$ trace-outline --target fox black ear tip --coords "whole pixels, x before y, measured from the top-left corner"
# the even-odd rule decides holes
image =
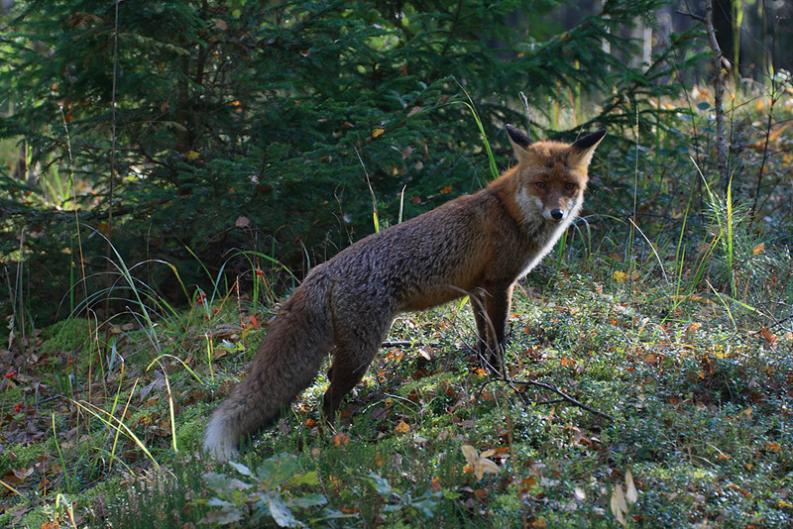
[[[531,141],[527,134],[508,123],[504,125],[508,135],[513,142],[519,146],[526,147],[530,145]]]
[[[580,150],[587,149],[591,148],[598,143],[604,137],[606,133],[606,129],[601,128],[594,132],[588,134],[580,138],[574,142],[573,147]]]

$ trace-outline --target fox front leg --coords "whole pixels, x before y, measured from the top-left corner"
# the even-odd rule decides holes
[[[506,322],[510,307],[512,291],[512,285],[506,286],[494,286],[484,289],[480,289],[480,293],[471,300],[479,337],[479,354],[488,369],[497,373],[501,373],[503,369],[503,355],[505,347],[505,340]]]

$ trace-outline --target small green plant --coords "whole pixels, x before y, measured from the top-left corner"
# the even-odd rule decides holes
[[[374,472],[369,472],[369,478],[370,484],[386,503],[383,509],[384,512],[400,517],[403,515],[412,515],[419,513],[428,519],[433,517],[438,501],[442,494],[440,491],[434,492],[426,492],[417,496],[414,498],[410,491],[402,492],[392,487],[387,479]]]
[[[327,498],[322,494],[306,490],[319,485],[319,478],[316,471],[306,471],[301,468],[296,456],[287,454],[279,454],[271,457],[262,462],[254,472],[243,464],[231,462],[230,464],[244,480],[214,472],[202,474],[207,486],[216,494],[206,501],[206,505],[218,509],[209,512],[202,522],[212,525],[228,525],[250,517],[250,523],[257,523],[265,519],[272,519],[279,527],[304,527],[308,525],[295,516],[313,516],[312,521],[339,516],[338,512],[329,509],[317,510],[327,504]]]

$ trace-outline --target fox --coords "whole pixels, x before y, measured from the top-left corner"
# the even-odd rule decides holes
[[[227,461],[237,456],[241,441],[276,421],[282,411],[313,381],[326,356],[333,356],[328,375],[330,383],[323,397],[322,414],[331,424],[344,397],[362,380],[397,314],[431,308],[468,295],[473,312],[482,356],[489,359],[489,366],[496,369],[505,340],[506,326],[514,285],[539,263],[581,211],[593,153],[607,132],[603,129],[583,136],[571,144],[554,141],[531,141],[526,133],[510,125],[505,126],[517,163],[475,194],[460,196],[428,212],[363,238],[311,270],[280,308],[245,377],[213,413],[205,430],[203,451],[218,461]]]

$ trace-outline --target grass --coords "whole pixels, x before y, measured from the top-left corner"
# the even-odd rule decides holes
[[[0,393],[5,430],[12,433],[0,458],[0,477],[12,487],[1,495],[3,526],[39,528],[49,519],[71,528],[68,501],[77,527],[198,527],[205,517],[239,510],[241,526],[276,526],[269,509],[223,499],[205,472],[250,484],[291,507],[290,513],[312,527],[620,527],[609,504],[630,470],[638,491],[638,502],[628,505],[628,527],[701,527],[706,520],[726,528],[789,527],[793,520],[793,430],[790,425],[793,335],[764,336],[749,330],[761,327],[754,313],[735,307],[728,313],[717,296],[706,291],[669,305],[678,287],[659,282],[651,287],[615,273],[598,256],[583,261],[549,262],[518,289],[510,321],[509,362],[514,377],[548,381],[615,419],[611,422],[566,403],[525,405],[509,387],[487,383],[470,348],[474,341],[472,317],[456,304],[422,314],[407,315],[396,321],[389,340],[412,345],[384,349],[355,395],[345,403],[336,435],[320,428],[319,400],[327,382],[322,375],[277,426],[258,437],[241,459],[250,469],[272,468],[279,454],[292,454],[297,472],[317,477],[300,484],[246,477],[233,468],[195,459],[206,418],[239,375],[241,367],[265,329],[251,329],[243,340],[241,323],[251,319],[243,300],[215,313],[198,306],[162,323],[157,336],[164,348],[187,328],[177,360],[166,355],[126,362],[127,373],[109,372],[106,392],[96,385],[90,404],[84,388],[74,387],[74,400],[59,398],[37,403],[23,380]],[[115,342],[120,355],[133,358],[151,336],[131,330]],[[62,324],[46,333],[48,345],[80,346],[79,334]],[[489,463],[465,458],[463,444],[496,464],[496,472],[476,477],[476,467]],[[554,401],[555,395],[524,390],[534,402]],[[39,440],[15,440],[24,430],[41,432]],[[212,363],[207,360],[207,339],[214,345]],[[236,329],[225,338],[215,337],[222,328]],[[36,373],[47,386],[51,370]],[[302,505],[320,496],[324,505]],[[263,521],[249,522],[261,510]],[[161,369],[145,369],[154,361]]]
[[[638,214],[636,182],[641,164],[638,145],[625,164],[613,164],[634,187],[593,182],[592,195],[627,196],[623,215],[604,207],[569,230],[550,257],[516,289],[507,354],[511,377],[550,383],[614,419],[608,420],[530,385],[521,390],[488,380],[474,353],[474,325],[468,308],[457,302],[426,313],[403,315],[394,323],[388,341],[403,345],[384,347],[354,395],[347,398],[335,433],[323,428],[319,414],[325,370],[276,425],[255,438],[236,465],[219,465],[197,457],[207,418],[238,379],[260,343],[278,297],[260,263],[289,271],[269,255],[238,251],[214,275],[205,268],[208,289],[189,291],[173,265],[157,260],[128,267],[113,247],[113,286],[76,302],[82,281],[74,281],[69,303],[87,318],[72,318],[29,334],[27,366],[6,372],[0,388],[0,526],[13,528],[94,527],[154,528],[306,526],[340,528],[576,527],[785,528],[793,525],[793,333],[789,324],[793,262],[783,227],[757,229],[735,180],[723,192],[711,187],[698,165],[677,154],[662,159],[705,186],[703,211],[697,211],[692,196],[670,206],[669,219],[651,223]],[[183,291],[187,307],[177,308],[136,277],[143,265],[164,264]],[[127,311],[100,319],[93,309],[107,297],[123,298]],[[250,284],[242,287],[225,269],[232,259],[248,263]],[[491,173],[496,163],[470,97],[467,105],[482,136]],[[375,202],[372,222],[380,226]]]

